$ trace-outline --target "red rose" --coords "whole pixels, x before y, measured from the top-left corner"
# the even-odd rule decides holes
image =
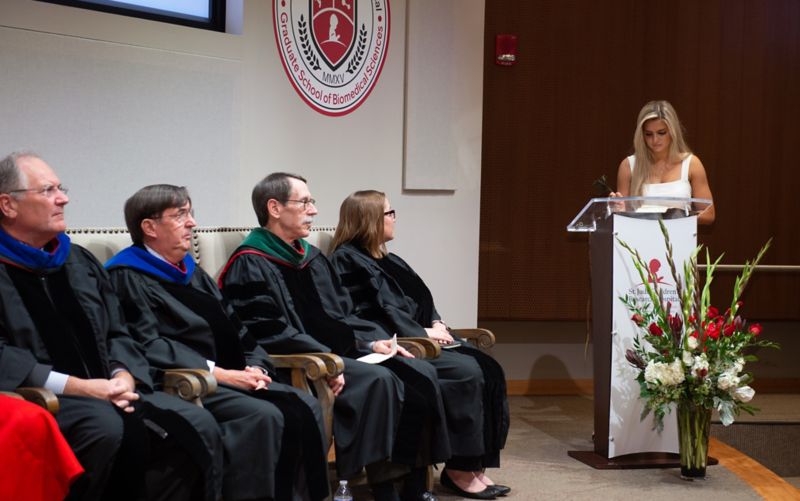
[[[695,324],[697,319],[695,315],[693,314],[691,314],[688,320],[689,324]]]
[[[720,333],[719,326],[715,323],[712,322],[707,325],[706,329],[706,333],[708,337],[710,337],[715,340],[719,338]]]
[[[718,309],[712,306],[709,306],[706,317],[709,319],[715,318],[719,316],[719,312]]]
[[[760,324],[756,323],[749,326],[749,332],[753,334],[754,336],[758,336],[760,335],[762,331],[762,327]]]
[[[723,334],[727,337],[729,337],[734,333],[735,329],[733,325],[729,324],[723,328]]]
[[[641,326],[643,325],[645,321],[643,317],[639,314],[636,314],[632,315],[631,320],[638,325]]]
[[[663,334],[663,330],[655,323],[651,323],[648,329],[651,334],[655,336],[662,336]]]

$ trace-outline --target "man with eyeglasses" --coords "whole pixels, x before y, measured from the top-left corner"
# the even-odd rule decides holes
[[[60,410],[54,418],[87,473],[72,486],[69,499],[106,499],[217,499],[220,490],[222,458],[219,429],[208,411],[153,389],[149,366],[140,346],[129,336],[121,315],[121,308],[102,267],[87,250],[71,243],[65,232],[64,208],[70,200],[56,173],[40,158],[31,152],[14,153],[0,160],[0,390],[11,390],[23,386],[44,386],[59,395]]]
[[[331,264],[319,249],[305,242],[317,211],[305,179],[294,174],[274,173],[261,180],[253,189],[252,202],[260,226],[251,232],[229,260],[219,280],[223,292],[258,343],[271,353],[334,352],[345,360],[345,374],[328,382],[336,397],[334,407],[334,433],[338,474],[342,478],[349,478],[365,467],[374,498],[378,501],[398,499],[389,473],[382,471],[388,459],[409,469],[401,494],[403,500],[436,500],[435,496],[425,490],[426,465],[443,461],[450,456],[443,406],[434,370],[400,349],[401,357],[391,358],[376,366],[354,360],[368,352],[391,353],[391,340],[355,336],[357,328],[378,335],[375,326],[352,315],[348,294],[341,287]]]
[[[125,219],[133,244],[119,252],[105,265],[123,306],[130,333],[145,347],[145,353],[152,366],[160,370],[183,368],[207,369],[215,376],[219,385],[216,392],[203,398],[203,406],[213,414],[223,433],[223,444],[228,458],[222,496],[227,501],[266,499],[289,501],[300,495],[308,501],[319,501],[329,496],[322,410],[314,397],[275,381],[277,376],[270,357],[252,338],[223,297],[213,280],[191,257],[192,229],[197,225],[187,188],[160,183],[141,188],[125,202]]]

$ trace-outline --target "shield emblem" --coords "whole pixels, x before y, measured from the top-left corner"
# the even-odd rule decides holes
[[[323,59],[331,70],[335,70],[346,60],[354,45],[356,28],[356,9],[358,0],[310,0],[310,11],[309,16],[311,20],[312,39]]]

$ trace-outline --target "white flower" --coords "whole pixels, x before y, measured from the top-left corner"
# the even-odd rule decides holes
[[[684,350],[682,353],[682,358],[683,364],[687,367],[692,367],[693,361],[693,357],[692,352]]]
[[[734,363],[733,369],[735,374],[739,374],[743,370],[745,363],[743,358],[739,357]]]
[[[740,381],[739,377],[730,372],[726,371],[721,374],[717,380],[717,384],[718,388],[722,390],[726,390],[737,387]]]
[[[676,359],[673,363],[669,365],[669,369],[670,379],[672,385],[677,385],[685,381],[685,377],[683,367],[680,360]]]
[[[694,357],[693,362],[691,368],[693,375],[697,377],[701,377],[708,372],[709,365],[706,354],[705,353]]]
[[[676,359],[670,364],[660,362],[650,361],[645,369],[645,378],[646,382],[653,386],[660,384],[668,386],[674,386],[681,383],[685,380],[681,360]]]
[[[645,369],[645,381],[650,384],[658,384],[660,379],[660,375],[661,367],[665,364],[651,360],[648,363]]]
[[[687,340],[687,345],[690,350],[695,350],[698,346],[699,344],[697,338],[693,337],[694,336],[689,336]]]
[[[753,398],[755,391],[750,386],[745,385],[736,389],[733,393],[733,397],[737,400],[744,403],[749,402]]]

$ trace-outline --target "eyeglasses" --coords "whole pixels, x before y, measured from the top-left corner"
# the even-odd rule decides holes
[[[163,214],[151,216],[149,219],[161,219],[167,217],[173,220],[178,224],[184,224],[191,216],[194,220],[195,214],[194,208],[191,209],[182,209],[178,210],[175,214]]]
[[[396,210],[393,209],[385,212],[384,213],[385,216],[389,216],[392,220],[396,220]]]
[[[28,192],[35,193],[43,195],[48,198],[51,198],[55,196],[57,191],[65,195],[68,193],[69,189],[61,185],[46,185],[40,188],[22,189],[12,190],[7,193],[11,194]]]
[[[284,205],[289,202],[292,202],[299,203],[303,204],[303,210],[307,210],[309,205],[316,207],[316,200],[312,198],[304,200],[293,200],[289,199],[284,202]]]

